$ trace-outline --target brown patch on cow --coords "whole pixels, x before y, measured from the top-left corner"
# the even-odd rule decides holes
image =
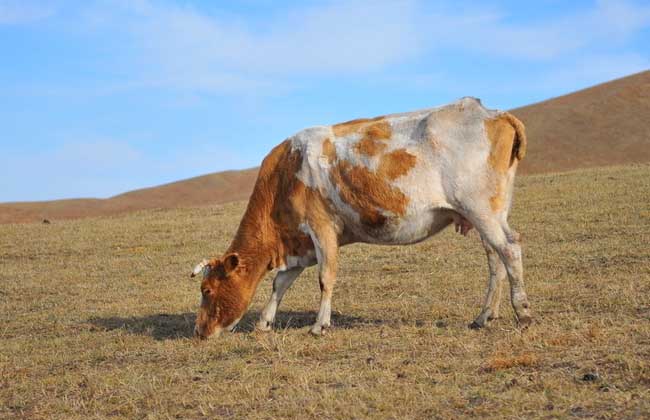
[[[335,161],[337,157],[336,150],[332,142],[329,138],[327,138],[323,141],[322,148],[322,152],[323,156],[325,156],[330,164],[331,164]]]
[[[485,120],[484,124],[490,144],[490,153],[488,159],[488,163],[498,172],[504,174],[515,162],[515,160],[522,160],[526,153],[527,143],[524,124],[511,114],[506,112],[501,114],[494,118]]]
[[[355,151],[359,154],[370,156],[374,156],[380,154],[387,146],[386,142],[380,141],[369,137],[365,137],[360,140],[354,145]]]
[[[392,130],[390,125],[388,121],[382,119],[371,123],[363,128],[363,135],[362,139],[368,138],[376,140],[385,140],[390,139],[392,134]]]
[[[296,176],[302,165],[302,156],[299,150],[291,151],[286,147],[282,156],[278,161],[275,169],[269,178],[273,180],[269,186],[259,189],[266,197],[255,206],[262,209],[258,214],[251,213],[251,220],[263,219],[269,221],[269,227],[260,232],[254,232],[252,228],[248,235],[255,235],[264,237],[272,249],[272,257],[268,265],[272,268],[278,267],[286,263],[286,256],[304,256],[314,249],[314,245],[310,236],[304,233],[300,228],[300,224],[306,222],[317,232],[330,222],[331,204],[318,190],[308,187]],[[326,157],[332,166],[337,160],[336,150],[331,139],[324,139],[322,146],[322,155]],[[270,207],[270,218],[263,212],[269,212]]]
[[[369,156],[374,156],[379,154],[387,147],[383,141],[391,138],[392,134],[392,130],[388,121],[383,117],[378,117],[371,119],[359,119],[335,125],[332,128],[334,134],[338,137],[346,136],[352,134],[360,134],[360,139],[354,146],[357,153]]]
[[[384,115],[375,118],[367,119],[368,118],[357,119],[333,125],[332,128],[334,135],[338,137],[345,136],[358,132],[370,123],[379,122],[385,119]]]
[[[380,121],[373,122],[366,126],[362,130],[362,136],[355,146],[355,150],[359,153],[369,156],[373,156],[380,153],[385,149],[386,145],[384,141],[390,139],[392,135],[392,131],[389,123],[384,120],[378,120]]]
[[[362,224],[373,228],[382,227],[387,221],[387,217],[381,211],[391,212],[397,215],[404,215],[408,199],[400,190],[388,184],[386,178],[372,172],[368,168],[361,166],[355,166],[346,161],[342,161],[332,168],[330,175],[332,183],[337,186],[341,199],[348,204],[359,214]]]
[[[505,204],[505,191],[506,175],[509,169],[525,156],[527,143],[524,125],[515,117],[508,113],[501,113],[497,117],[484,121],[487,136],[490,142],[490,151],[488,157],[488,164],[495,172],[495,188],[494,193],[490,198],[490,206],[493,212],[497,212],[503,209]]]
[[[484,122],[488,138],[490,142],[490,150],[488,158],[488,163],[494,170],[500,174],[505,174],[509,168],[511,163],[512,150],[515,136],[515,129],[507,120],[500,117],[489,119]]]
[[[408,173],[416,164],[416,158],[417,157],[403,149],[397,149],[382,156],[376,173],[382,178],[386,178],[390,180],[394,180]]]

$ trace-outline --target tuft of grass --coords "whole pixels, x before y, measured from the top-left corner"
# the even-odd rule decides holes
[[[317,316],[319,289],[315,269],[307,269],[282,301],[273,333],[254,332],[253,325],[270,294],[270,277],[262,283],[249,312],[234,333],[201,344],[190,338],[199,300],[199,283],[189,280],[189,271],[201,258],[223,252],[233,235],[246,203],[233,203],[211,208],[146,211],[116,217],[0,226],[0,418],[17,419],[190,418],[308,419],[393,418],[649,418],[650,413],[650,218],[650,165],[639,165],[518,178],[511,225],[524,236],[525,280],[535,321],[526,331],[518,330],[505,292],[501,317],[484,330],[469,330],[466,325],[479,313],[487,278],[487,262],[475,231],[467,239],[448,230],[428,241],[408,247],[349,246],[342,249],[339,276],[333,299],[333,327],[324,338],[314,338],[306,332]]]
[[[513,367],[530,367],[537,366],[540,361],[538,356],[533,353],[525,353],[520,355],[498,356],[490,357],[485,366],[484,371],[491,372],[505,369],[509,369]]]

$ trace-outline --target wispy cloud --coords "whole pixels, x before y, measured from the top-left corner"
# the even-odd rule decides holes
[[[84,14],[93,25],[118,32],[126,32],[134,49],[131,55],[133,69],[130,85],[146,88],[167,88],[208,93],[285,92],[296,86],[301,78],[352,76],[375,74],[415,60],[433,60],[442,51],[519,60],[548,61],[572,55],[593,54],[586,50],[611,48],[650,25],[650,6],[626,1],[600,0],[591,7],[573,13],[518,23],[506,11],[473,4],[469,12],[467,4],[441,3],[434,6],[418,0],[392,1],[335,1],[296,7],[281,15],[273,15],[265,19],[244,19],[236,15],[222,13],[208,13],[191,6],[139,0],[130,2],[122,1],[96,4]]]
[[[112,2],[109,8],[106,3],[95,4],[83,14],[87,24],[94,29],[112,32],[127,32],[130,38],[129,42],[135,50],[131,55],[143,87],[165,87],[223,93],[247,91],[257,92],[264,91],[283,92],[296,84],[288,80],[297,77],[309,77],[358,74],[377,71],[416,56],[422,49],[422,34],[415,24],[417,10],[415,1],[331,2],[315,6],[302,6],[264,20],[248,20],[229,14],[209,14],[188,5],[178,5],[141,0],[137,2]]]
[[[2,0],[0,3],[0,25],[16,25],[29,23],[45,19],[53,15],[55,11],[53,4],[41,3],[28,3],[24,1],[14,0]]]
[[[564,55],[576,53],[585,48],[597,46],[601,48],[617,44],[642,29],[650,26],[650,6],[626,1],[600,0],[594,6],[569,15],[563,15],[526,22],[511,22],[512,16],[506,12],[490,10],[468,14],[464,12],[445,10],[433,12],[431,18],[436,22],[432,27],[433,39],[439,39],[438,46],[442,48],[457,48],[461,50],[525,60],[549,60]]]

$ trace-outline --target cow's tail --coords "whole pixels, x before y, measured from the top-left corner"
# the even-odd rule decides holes
[[[515,158],[520,161],[525,157],[526,153],[527,143],[527,139],[524,124],[517,118],[513,115],[505,111],[502,115],[515,130],[515,137],[513,143],[510,164],[511,167],[514,162]]]

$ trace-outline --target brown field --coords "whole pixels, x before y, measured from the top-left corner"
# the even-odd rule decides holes
[[[269,294],[270,282],[265,280],[238,331],[212,341],[198,342],[190,338],[199,297],[198,284],[187,277],[192,266],[203,257],[224,250],[244,209],[244,202],[192,209],[145,211],[114,217],[66,221],[49,224],[7,224],[0,226],[0,418],[53,419],[132,418],[190,419],[369,418],[650,418],[650,165],[634,165],[550,175],[534,175],[518,178],[512,225],[523,234],[527,288],[536,322],[525,332],[517,329],[507,302],[502,318],[483,330],[469,330],[467,325],[479,311],[487,276],[487,264],[475,231],[466,239],[449,230],[427,242],[408,247],[349,246],[342,250],[340,274],[333,301],[333,328],[321,339],[306,333],[316,314],[319,290],[314,269],[305,272],[281,305],[275,332],[257,333],[251,328]]]
[[[557,172],[599,166],[650,162],[650,70],[543,102],[512,110],[526,125],[528,133],[528,153],[519,170],[519,174]],[[134,191],[107,199],[81,199],[40,202],[0,204],[0,223],[27,222],[119,214],[142,209],[188,207],[217,204],[247,199],[251,192],[257,172],[257,168],[241,171],[231,171],[211,174],[160,186]],[[486,105],[490,107],[489,98],[484,98]],[[283,139],[275,139],[278,144]]]

